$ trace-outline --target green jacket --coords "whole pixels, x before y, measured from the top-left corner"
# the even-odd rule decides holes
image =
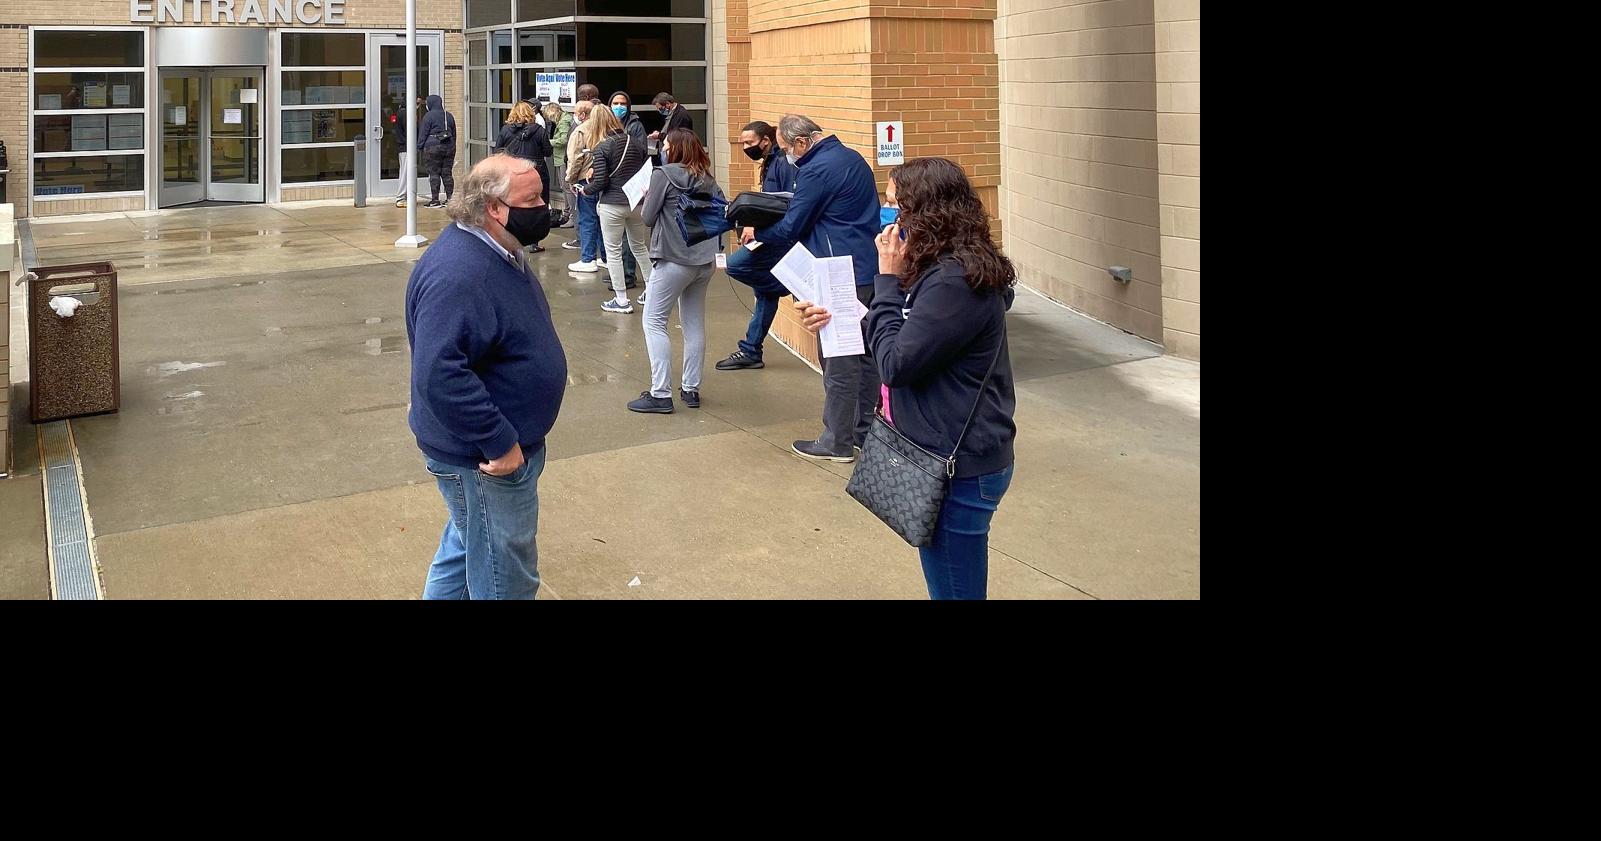
[[[564,111],[561,119],[552,132],[550,137],[555,159],[562,162],[566,162],[566,149],[573,126],[573,120],[570,113]]]

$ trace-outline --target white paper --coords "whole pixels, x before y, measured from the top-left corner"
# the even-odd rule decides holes
[[[754,252],[764,244],[758,240],[753,240],[752,242],[744,244],[744,247],[748,250]]]
[[[112,85],[112,105],[118,107],[122,107],[130,105],[131,101],[131,85]]]
[[[182,125],[186,124],[187,112],[186,106],[175,106],[172,111],[173,118],[172,123],[176,125]]]
[[[49,307],[59,316],[63,318],[69,318],[73,316],[76,310],[83,302],[79,299],[68,297],[61,297],[57,296],[50,299],[48,303]]]
[[[726,269],[727,265],[727,254],[720,252],[716,256],[715,261],[716,267],[720,269]]]
[[[240,103],[245,104],[258,103],[258,89],[248,88],[240,89]]]
[[[802,243],[796,243],[772,270],[773,275],[787,288],[797,301],[810,301],[817,302],[814,296],[814,270],[817,260]]]
[[[653,166],[650,160],[646,159],[641,169],[630,179],[624,185],[624,191],[629,200],[631,209],[635,209],[647,194]]]
[[[40,94],[38,106],[39,110],[60,110],[62,106],[62,99],[60,94]]]
[[[536,99],[548,101],[554,101],[556,97],[556,82],[557,74],[547,74],[537,73],[536,78]]]
[[[226,124],[242,124],[242,109],[225,109],[223,113],[224,118],[223,122]]]
[[[813,267],[816,286],[823,300],[812,301],[828,310],[834,316],[819,332],[822,357],[828,358],[864,354],[865,348],[860,322],[866,312],[857,297],[853,261],[850,256],[817,259]]]

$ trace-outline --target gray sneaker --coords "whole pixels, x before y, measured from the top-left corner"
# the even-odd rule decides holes
[[[851,463],[857,458],[853,448],[842,454],[829,451],[816,441],[801,440],[792,443],[792,451],[806,458],[821,461],[829,461],[841,463]]]

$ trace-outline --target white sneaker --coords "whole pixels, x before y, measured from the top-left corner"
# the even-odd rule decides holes
[[[595,273],[599,271],[599,265],[595,262],[586,262],[581,261],[568,264],[568,270],[572,272]]]

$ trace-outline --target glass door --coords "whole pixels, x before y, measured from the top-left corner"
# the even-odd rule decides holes
[[[209,161],[208,198],[220,201],[264,202],[264,187],[261,173],[263,68],[219,68],[209,72]]]
[[[401,154],[406,151],[407,120],[420,121],[425,112],[426,98],[433,93],[443,95],[442,34],[436,32],[417,34],[417,71],[415,99],[408,108],[405,102],[406,55],[404,34],[372,34],[369,41],[369,79],[368,113],[370,125],[368,165],[369,195],[376,197],[392,197],[401,192]],[[417,191],[427,195],[426,170],[418,154],[407,155],[411,177],[420,179]]]
[[[158,205],[164,207],[200,201],[205,199],[203,119],[202,96],[203,72],[196,70],[164,71],[160,75],[160,104],[162,133]]]

